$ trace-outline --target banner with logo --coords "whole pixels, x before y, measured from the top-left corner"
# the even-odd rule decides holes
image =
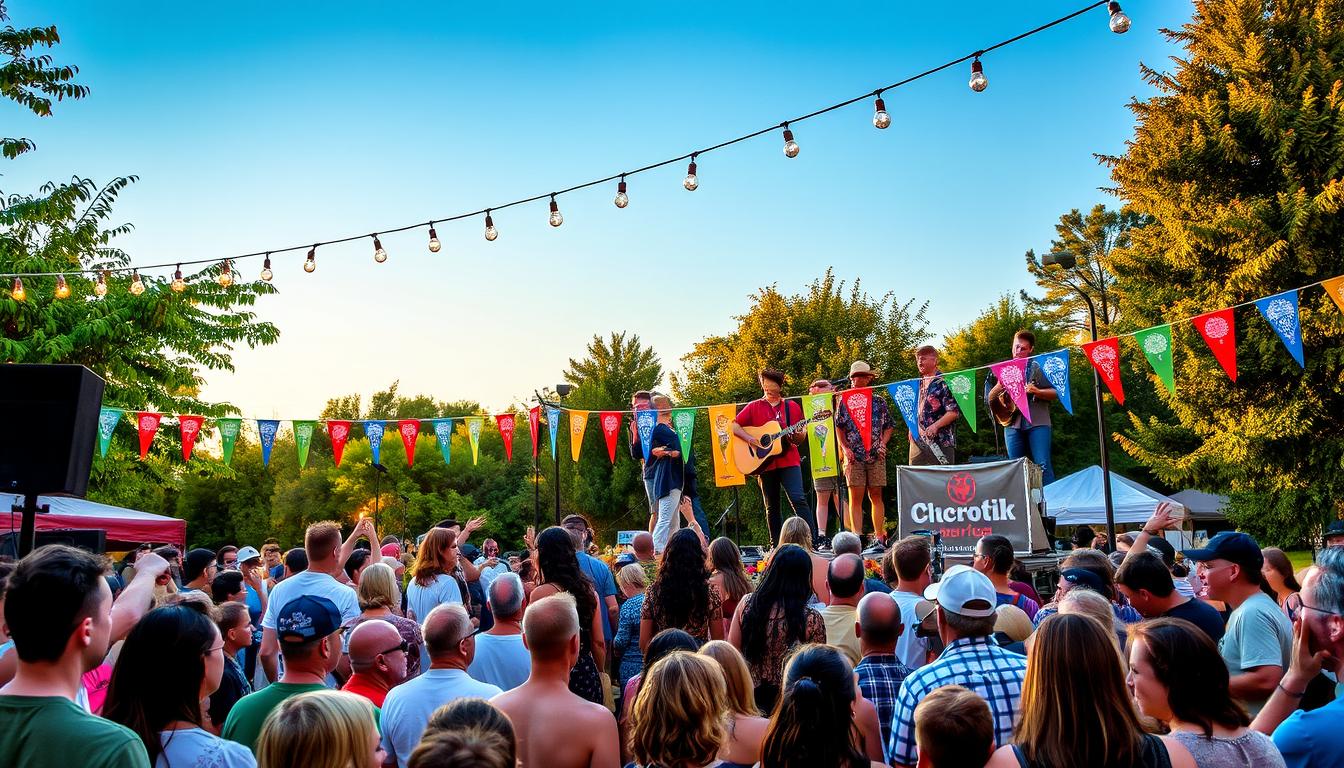
[[[1121,377],[1119,352],[1118,337],[1110,337],[1105,339],[1084,343],[1083,348],[1085,354],[1119,404],[1124,405],[1124,395]]]
[[[647,463],[651,456],[651,440],[657,418],[657,411],[650,408],[635,412],[636,427],[644,458]]]
[[[849,390],[839,394],[844,408],[848,411],[850,418],[859,432],[865,451],[871,450],[872,387],[863,387]],[[787,428],[787,424],[781,426]]]
[[[215,422],[220,434],[224,463],[230,465],[237,438],[240,432],[242,419],[238,418],[218,418]]]
[[[531,441],[532,453],[532,457],[535,463],[539,453],[539,436],[540,406],[535,406],[529,409],[529,433]]]
[[[362,422],[363,429],[370,444],[372,460],[373,464],[381,464],[380,455],[381,443],[385,433],[385,424],[380,420],[366,420]]]
[[[589,413],[589,411],[569,410],[569,435],[572,460],[576,463],[578,462]]]
[[[1304,368],[1304,352],[1299,319],[1299,305],[1297,291],[1293,290],[1256,300],[1255,304],[1261,315],[1272,327],[1299,366]]]
[[[513,413],[495,415],[496,419],[497,427],[501,436],[506,454],[506,460],[511,462],[513,442],[516,423],[516,419]]]
[[[415,454],[416,441],[419,435],[420,428],[420,424],[419,420],[413,419],[405,419],[397,421],[397,430],[400,435],[405,449],[406,459],[408,467],[413,466]]]
[[[1192,321],[1214,356],[1231,380],[1235,383],[1237,376],[1235,323],[1233,308],[1228,308],[1194,317]]]
[[[446,465],[451,465],[451,440],[453,432],[453,426],[452,419],[436,419],[431,421],[437,443]]]
[[[1030,405],[1025,391],[1027,363],[1026,359],[1017,358],[990,365],[991,372],[1001,386],[1008,394],[1027,424],[1031,424]]]
[[[940,533],[943,547],[949,555],[972,555],[979,539],[985,535],[996,534],[1006,536],[1012,543],[1015,552],[1024,553],[1047,550],[1049,546],[1040,513],[1030,502],[1032,485],[1039,487],[1039,470],[1032,474],[1025,458],[981,464],[918,467],[900,466],[897,470],[897,501],[900,537],[922,530]]]
[[[557,461],[557,438],[561,423],[561,410],[556,407],[548,407],[547,412],[546,421],[548,429],[552,459],[553,461]]]
[[[1167,324],[1146,329],[1134,333],[1134,337],[1161,381],[1171,393],[1175,392],[1173,363],[1171,326]]]
[[[672,411],[671,416],[674,428],[683,447],[684,457],[689,461],[693,445],[692,440],[694,433],[697,408],[679,408]]]
[[[257,423],[260,439],[264,466],[268,466],[269,460],[278,430],[279,424],[279,420],[258,420]]]
[[[736,467],[730,444],[733,438],[732,427],[737,411],[734,404],[708,406],[708,416],[712,434],[712,451],[716,486],[720,487],[742,485],[746,482],[745,476]]]
[[[161,414],[153,412],[137,412],[137,424],[139,440],[140,456],[141,460],[145,458],[159,426],[161,418]]]
[[[809,453],[812,478],[832,477],[837,474],[839,462],[837,456],[834,423],[834,415],[810,425],[808,431]],[[802,397],[802,405],[805,418],[811,419],[818,411],[833,410],[834,393],[827,392],[806,395]]]
[[[313,436],[316,426],[316,422],[312,420],[298,420],[292,422],[295,436],[299,468],[305,469]]]
[[[1322,285],[1326,292],[1339,308],[1344,313],[1344,276],[1331,278],[1323,281]]]
[[[473,460],[473,465],[478,464],[478,459],[479,443],[483,428],[484,417],[468,417],[464,419],[467,426],[470,445],[472,450]]]
[[[1073,414],[1071,402],[1070,354],[1069,348],[1035,356],[1033,360],[1056,393],[1060,403],[1069,414]]]
[[[105,458],[115,428],[121,419],[124,412],[123,409],[111,407],[101,407],[99,418],[99,446],[101,454]]]
[[[599,421],[605,440],[611,463],[614,465],[622,417],[619,411],[609,411],[600,413]]]
[[[917,414],[920,380],[905,380],[887,385],[888,393],[896,404],[902,415],[910,435],[917,437],[919,433]]]
[[[974,432],[978,430],[976,407],[976,395],[975,390],[976,378],[974,369],[943,374],[943,378],[958,405],[961,412]]]
[[[326,424],[326,429],[332,445],[334,462],[338,468],[341,464],[344,448],[349,438],[352,422],[344,420],[328,420]]]
[[[195,441],[201,429],[204,420],[202,416],[184,415],[178,415],[182,454],[184,462],[189,462],[194,448]]]

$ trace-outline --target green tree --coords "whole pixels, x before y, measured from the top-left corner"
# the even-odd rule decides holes
[[[1132,105],[1138,124],[1124,156],[1106,158],[1118,193],[1135,213],[1153,222],[1130,232],[1132,243],[1111,253],[1116,288],[1135,327],[1177,320],[1311,283],[1340,272],[1340,246],[1344,238],[1344,1],[1322,0],[1283,3],[1266,0],[1197,0],[1191,22],[1166,35],[1185,50],[1170,73],[1144,67],[1143,75],[1160,93]],[[1301,335],[1307,349],[1305,370],[1288,357],[1272,329],[1249,307],[1238,311],[1238,381],[1228,380],[1188,323],[1176,326],[1178,392],[1160,395],[1174,414],[1170,419],[1133,419],[1131,435],[1119,437],[1122,447],[1168,482],[1256,494],[1259,502],[1243,506],[1253,515],[1269,509],[1287,510],[1313,527],[1339,510],[1344,485],[1344,386],[1338,374],[1344,361],[1344,319],[1326,295],[1314,288],[1301,291]]]
[[[1096,312],[1099,336],[1105,337],[1120,315],[1120,303],[1115,291],[1109,264],[1112,250],[1128,246],[1130,230],[1145,223],[1144,218],[1129,210],[1113,211],[1098,203],[1085,216],[1076,208],[1060,217],[1049,252],[1070,252],[1077,260],[1076,267],[1068,270],[1043,265],[1033,250],[1026,252],[1027,269],[1043,293],[1037,298],[1023,290],[1020,294],[1026,309],[1054,325],[1087,333],[1090,322],[1088,307],[1083,295],[1091,300]]]
[[[71,65],[56,65],[50,53],[33,54],[34,49],[55,47],[60,41],[57,28],[53,26],[17,29],[10,25],[0,28],[0,96],[16,103],[39,117],[51,116],[53,101],[83,99],[88,93],[88,87],[73,82],[78,72],[78,67]],[[0,154],[11,159],[37,148],[33,141],[26,138],[0,137]],[[5,3],[0,0],[0,22],[8,21]]]

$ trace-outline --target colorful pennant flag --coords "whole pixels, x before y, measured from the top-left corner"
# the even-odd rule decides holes
[[[736,467],[730,445],[733,438],[732,427],[737,411],[735,406],[731,404],[709,406],[708,416],[714,437],[712,446],[715,472],[715,484],[719,487],[742,485],[746,483],[745,476]]]
[[[841,395],[843,406],[848,412],[851,419],[860,433],[865,452],[871,448],[872,387],[865,387],[848,390]],[[790,426],[785,423],[782,427]]]
[[[578,462],[589,411],[570,410],[569,415],[569,430],[572,461]]]
[[[238,436],[240,432],[242,419],[238,418],[218,418],[215,422],[220,434],[224,461],[226,465],[230,464]]]
[[[189,462],[193,451],[195,441],[201,429],[204,420],[202,416],[184,415],[178,415],[182,453],[184,462]]]
[[[451,461],[451,439],[453,431],[452,419],[434,419],[432,423],[437,443],[444,459],[446,465],[450,465]]]
[[[620,412],[611,411],[600,413],[600,423],[606,443],[611,463],[615,463],[616,450],[622,418]]]
[[[293,420],[292,425],[294,432],[298,463],[300,470],[306,467],[313,436],[316,428],[316,422],[312,420]]]
[[[1071,402],[1070,351],[1067,348],[1035,356],[1033,360],[1056,393],[1058,400],[1068,413],[1073,414]]]
[[[1085,354],[1120,405],[1124,404],[1124,396],[1120,368],[1118,337],[1109,337],[1100,340],[1084,343],[1083,348]]]
[[[140,459],[145,458],[158,428],[161,418],[161,414],[152,412],[137,412],[137,418],[140,452]]]
[[[504,446],[506,454],[506,460],[511,462],[512,451],[516,420],[514,414],[500,414],[496,415],[497,427],[500,433]]]
[[[553,462],[557,460],[557,438],[561,422],[561,410],[557,407],[553,407],[547,406],[546,420],[549,436],[551,452]]]
[[[531,441],[532,455],[535,464],[539,451],[539,436],[540,406],[535,406],[529,409],[529,432]]]
[[[647,409],[635,411],[636,426],[645,461],[649,461],[651,454],[651,439],[657,419],[657,411],[647,407]]]
[[[334,461],[338,468],[341,464],[344,448],[349,438],[352,425],[352,421],[342,420],[328,420],[326,424],[326,429],[332,445]]]
[[[1304,367],[1304,351],[1299,318],[1299,306],[1297,290],[1289,291],[1256,300],[1255,304],[1263,317],[1269,323],[1300,367]]]
[[[1231,380],[1235,383],[1237,375],[1235,320],[1233,308],[1228,308],[1194,317],[1192,321],[1214,356]]]
[[[380,420],[364,420],[361,425],[370,444],[372,460],[374,464],[381,464],[380,455],[381,443],[385,433],[385,424]]]
[[[920,382],[916,380],[905,380],[887,385],[888,392],[900,411],[911,436],[919,436],[919,431],[917,420],[917,412]]]
[[[1169,392],[1175,393],[1173,362],[1171,326],[1167,324],[1153,327],[1135,332],[1134,337],[1154,370]]]
[[[268,466],[269,460],[278,430],[279,424],[279,420],[258,420],[257,423],[260,439],[264,466]]]
[[[467,417],[465,421],[468,429],[469,439],[472,450],[474,465],[478,463],[479,447],[479,443],[483,428],[484,421],[483,417]]]
[[[973,432],[977,431],[976,397],[975,392],[976,378],[974,370],[966,370],[943,374],[943,378],[959,407],[962,414],[966,419]]]
[[[397,426],[400,435],[405,449],[406,458],[408,467],[413,466],[415,455],[415,451],[416,441],[419,435],[420,429],[420,422],[416,419],[404,419],[398,421]]]
[[[101,456],[105,457],[112,437],[116,427],[122,417],[124,410],[112,407],[101,407],[99,418],[99,444]]]
[[[808,434],[811,471],[813,479],[836,476],[839,462],[836,457],[836,449],[834,431],[834,417],[832,416],[809,426]],[[806,395],[802,399],[802,405],[805,418],[811,418],[819,411],[832,409],[834,393],[827,392]]]
[[[692,439],[694,432],[697,408],[679,408],[672,411],[671,416],[674,428],[678,436],[681,445],[685,447],[685,452],[689,461],[689,455],[693,446]]]
[[[1344,276],[1331,278],[1323,281],[1322,285],[1326,292],[1339,308],[1344,313]]]
[[[1027,423],[1031,424],[1030,406],[1025,388],[1026,380],[1027,360],[1023,358],[1015,358],[990,365],[991,372],[1016,406],[1019,412]]]

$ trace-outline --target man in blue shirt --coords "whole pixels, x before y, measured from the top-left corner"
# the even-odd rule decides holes
[[[609,567],[601,560],[586,553],[587,546],[591,539],[591,528],[585,518],[579,515],[569,515],[563,519],[562,526],[569,534],[575,545],[579,566],[592,582],[604,609],[600,613],[602,620],[605,641],[610,644],[613,634],[612,626],[617,623],[618,611],[615,580]]]

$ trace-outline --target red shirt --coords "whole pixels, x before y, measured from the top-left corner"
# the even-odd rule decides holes
[[[375,706],[381,709],[389,689],[382,684],[377,678],[362,673],[354,672],[343,687],[343,691],[355,694],[370,700]]]
[[[745,427],[760,427],[771,421],[777,421],[783,429],[803,418],[800,404],[786,399],[776,406],[761,398],[746,405],[735,418],[736,423]],[[800,466],[800,457],[797,447],[786,439],[783,444],[783,452],[764,464],[759,471],[765,471]]]

